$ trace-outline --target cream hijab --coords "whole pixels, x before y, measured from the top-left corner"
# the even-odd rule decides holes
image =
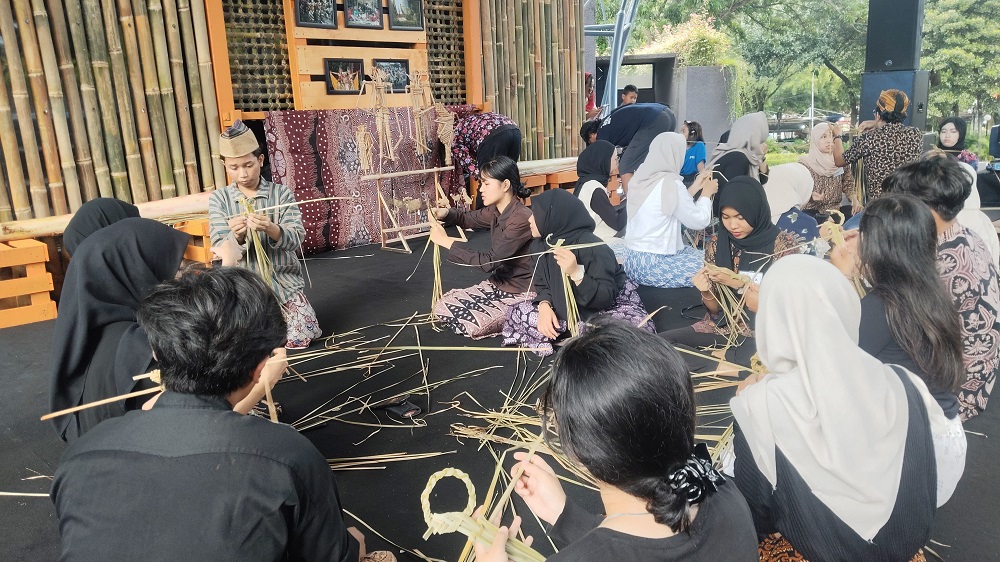
[[[678,205],[677,192],[672,184],[683,179],[679,172],[683,165],[686,148],[686,139],[676,132],[664,132],[655,137],[651,143],[648,154],[630,181],[626,201],[628,217],[634,217],[648,197],[660,183],[665,182],[661,189],[662,209],[663,215],[671,215]]]
[[[972,180],[972,186],[969,197],[965,201],[963,210],[958,213],[957,219],[960,224],[976,233],[983,241],[992,256],[994,265],[1000,267],[1000,241],[993,223],[986,214],[981,211],[981,201],[977,185],[977,175],[971,166],[966,163],[960,163]]]
[[[799,162],[807,167],[818,175],[828,177],[832,177],[842,168],[835,165],[832,151],[828,153],[822,152],[819,147],[819,142],[822,136],[828,131],[832,129],[833,125],[827,122],[821,122],[813,127],[810,137],[810,150],[808,154],[800,158]]]
[[[763,185],[771,212],[772,222],[777,222],[780,216],[794,207],[803,205],[811,199],[815,179],[805,165],[794,162],[774,166],[770,170],[767,183]]]
[[[757,179],[759,174],[758,167],[765,157],[759,146],[768,139],[768,124],[766,114],[762,111],[741,116],[732,126],[727,142],[718,144],[713,151],[707,166],[711,166],[717,162],[719,158],[730,152],[737,151],[745,154],[750,163],[749,175]]]
[[[815,495],[827,507],[865,540],[871,540],[887,522],[894,507],[900,483],[909,413],[905,387],[894,371],[857,347],[861,309],[858,295],[844,276],[830,263],[812,256],[794,255],[776,261],[762,281],[757,319],[758,354],[770,373],[731,400],[731,409],[747,439],[756,464],[773,487],[777,484],[775,454],[778,447]],[[920,378],[910,373],[910,379],[922,397],[934,431],[948,422]]]

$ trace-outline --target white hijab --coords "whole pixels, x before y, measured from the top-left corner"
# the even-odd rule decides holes
[[[990,252],[994,265],[1000,267],[1000,239],[992,222],[987,215],[980,210],[981,202],[977,184],[977,174],[968,163],[960,163],[972,180],[972,188],[969,196],[965,202],[963,210],[959,212],[957,219],[960,224],[976,233],[983,241]]]
[[[676,132],[665,132],[656,136],[651,143],[648,154],[643,162],[638,168],[629,183],[626,205],[626,210],[629,217],[635,216],[647,198],[660,183],[665,183],[661,189],[662,211],[664,215],[672,215],[677,206],[677,191],[673,184],[683,179],[679,172],[683,166],[686,148],[686,139]]]
[[[762,281],[757,319],[758,354],[771,373],[730,400],[732,411],[747,439],[757,466],[772,485],[777,485],[775,452],[778,447],[815,495],[827,507],[865,540],[871,540],[888,521],[894,506],[900,484],[909,413],[905,387],[894,371],[857,347],[861,308],[856,291],[831,263],[811,256],[793,255],[776,261]],[[933,426],[948,423],[921,379],[910,373],[910,379],[922,396]]]
[[[772,222],[777,222],[780,216],[794,207],[800,207],[810,200],[814,186],[814,178],[806,166],[797,162],[792,162],[775,166],[770,169],[767,183],[763,185],[771,212]]]

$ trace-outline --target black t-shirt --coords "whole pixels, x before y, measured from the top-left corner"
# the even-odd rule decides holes
[[[646,125],[654,121],[656,117],[666,109],[665,105],[657,103],[637,103],[620,107],[603,119],[597,135],[598,140],[606,140],[617,146],[627,146],[635,134]]]
[[[548,562],[572,561],[581,562],[633,561],[656,562],[671,562],[675,561],[696,562],[703,561],[758,562],[757,540],[750,512],[745,501],[734,483],[729,481],[702,502],[689,530],[667,538],[658,539],[639,537],[597,526],[602,522],[602,516],[589,513],[568,499],[563,512],[549,534],[561,552],[547,558]]]

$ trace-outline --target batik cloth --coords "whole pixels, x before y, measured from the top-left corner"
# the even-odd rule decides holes
[[[286,347],[296,349],[308,347],[312,339],[320,337],[322,333],[314,310],[303,292],[300,291],[281,304],[282,312],[287,325],[287,340]]]
[[[963,342],[963,359],[967,376],[958,393],[960,414],[963,421],[975,416],[984,411],[996,379],[996,372],[1000,362],[1000,288],[998,284],[998,273],[988,249],[979,237],[957,222],[938,237],[937,268],[946,288],[956,305],[960,317]]]
[[[477,154],[479,147],[490,134],[499,129],[505,127],[517,128],[516,123],[508,117],[498,113],[480,112],[463,115],[457,112],[452,150],[453,163],[465,173],[473,177],[478,177],[479,172]]]
[[[538,331],[538,305],[529,300],[510,306],[503,324],[503,346],[515,346],[533,349],[539,356],[544,357],[553,354],[552,341]],[[625,285],[618,295],[614,305],[609,309],[599,313],[622,320],[636,327],[647,318],[648,314],[638,294],[636,284],[627,279]],[[651,320],[644,323],[642,329],[655,334],[655,326]],[[578,325],[580,333],[586,332],[589,324],[586,320],[581,320]],[[558,332],[563,333],[568,330],[566,320],[560,320]]]
[[[704,255],[703,251],[684,244],[683,249],[675,254],[658,254],[633,250],[625,247],[621,255],[624,268],[629,278],[638,285],[665,288],[693,287],[691,279],[704,265]]]
[[[801,554],[796,551],[785,537],[775,534],[767,537],[759,543],[758,552],[761,562],[809,562]],[[921,549],[909,562],[926,562],[926,559]]]
[[[500,334],[508,308],[512,305],[525,301],[531,301],[536,295],[532,292],[516,294],[503,291],[487,280],[468,288],[453,289],[444,294],[434,307],[434,314],[441,323],[457,334],[467,336],[473,339],[482,339]]]

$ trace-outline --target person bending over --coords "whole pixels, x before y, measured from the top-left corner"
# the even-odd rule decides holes
[[[143,300],[138,316],[158,361],[165,392],[149,411],[135,411],[101,424],[66,449],[55,475],[51,495],[59,521],[64,560],[321,560],[354,562],[363,554],[362,535],[345,527],[336,486],[325,459],[306,438],[290,427],[232,411],[268,370],[269,357],[285,341],[286,328],[281,309],[271,290],[258,276],[240,267],[189,271],[177,279],[160,284]]]
[[[671,109],[666,105],[655,103],[637,103],[620,107],[602,120],[597,133],[597,140],[606,140],[619,147],[626,147],[619,164],[623,190],[627,195],[628,184],[633,174],[645,160],[651,143],[656,136],[664,132],[673,132],[676,125],[676,119]]]
[[[549,386],[542,400],[547,443],[596,479],[605,515],[592,514],[568,499],[552,468],[540,455],[514,454],[518,462],[510,471],[523,470],[513,489],[539,519],[552,526],[549,536],[560,550],[547,561],[605,562],[611,560],[657,562],[675,561],[696,562],[702,561],[757,562],[757,543],[748,507],[733,483],[712,468],[705,444],[695,444],[695,397],[686,364],[677,351],[658,338],[621,321],[603,318],[593,320],[593,330],[567,343],[556,357]],[[516,520],[509,531],[503,526],[492,544],[475,543],[476,559],[481,562],[507,562],[503,546],[518,524]]]
[[[250,237],[258,237],[273,268],[273,279],[268,280],[279,300],[288,328],[285,346],[291,349],[303,349],[308,347],[313,339],[322,335],[315,312],[304,292],[305,282],[296,253],[299,249],[305,233],[299,208],[291,191],[286,187],[261,178],[263,151],[251,130],[241,121],[237,121],[223,133],[220,142],[220,156],[232,181],[229,185],[212,193],[209,200],[210,233],[213,247],[222,247],[235,250],[225,252],[236,259],[224,259],[224,265],[254,266],[258,257],[251,247]],[[243,199],[251,201],[257,211],[247,216],[242,203]]]

